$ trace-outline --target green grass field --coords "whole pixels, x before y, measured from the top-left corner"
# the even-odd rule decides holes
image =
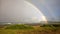
[[[60,34],[60,26],[59,24],[57,28],[57,25],[52,26],[54,25],[44,25],[42,26],[38,25],[34,26],[22,24],[16,24],[14,25],[8,25],[0,27],[0,34]]]

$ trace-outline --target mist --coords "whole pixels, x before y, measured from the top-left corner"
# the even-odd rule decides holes
[[[22,23],[27,23],[25,22],[32,23],[37,23],[41,21],[46,21],[46,19],[42,19],[46,17],[42,17],[45,15],[42,15],[41,11],[35,8],[22,0],[0,0],[1,4],[0,5],[1,9],[0,7],[1,11],[0,9],[0,22],[6,22],[11,23],[9,22]]]
[[[22,23],[40,23],[42,21],[60,21],[60,10],[59,1],[53,0],[54,1],[50,0],[52,1],[42,0],[0,0],[0,22],[6,22],[11,23],[9,22]],[[29,3],[24,2],[27,1]]]

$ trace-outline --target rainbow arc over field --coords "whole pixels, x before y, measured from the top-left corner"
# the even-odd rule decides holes
[[[27,1],[24,1],[24,2],[32,7],[36,10],[38,11],[36,12],[38,12],[43,16],[41,16],[43,20],[44,22],[45,20],[46,25],[48,23],[46,18],[42,12],[40,11],[42,10],[40,10],[35,6]]]

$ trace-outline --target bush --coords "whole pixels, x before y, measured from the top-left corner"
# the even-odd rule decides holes
[[[52,25],[46,24],[48,25],[44,25],[42,26],[48,29],[53,30],[55,31],[56,29],[56,27]]]
[[[33,27],[31,26],[26,25],[28,26],[25,25],[20,25],[16,24],[18,25],[11,25],[6,27],[5,29],[33,29]]]

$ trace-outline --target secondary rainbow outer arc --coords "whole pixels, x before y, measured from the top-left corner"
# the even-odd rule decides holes
[[[44,21],[45,19],[45,24],[47,24],[48,23],[46,18],[42,12],[35,6],[27,1],[23,1],[28,4],[38,11],[38,12],[42,14],[43,16],[42,17]]]

